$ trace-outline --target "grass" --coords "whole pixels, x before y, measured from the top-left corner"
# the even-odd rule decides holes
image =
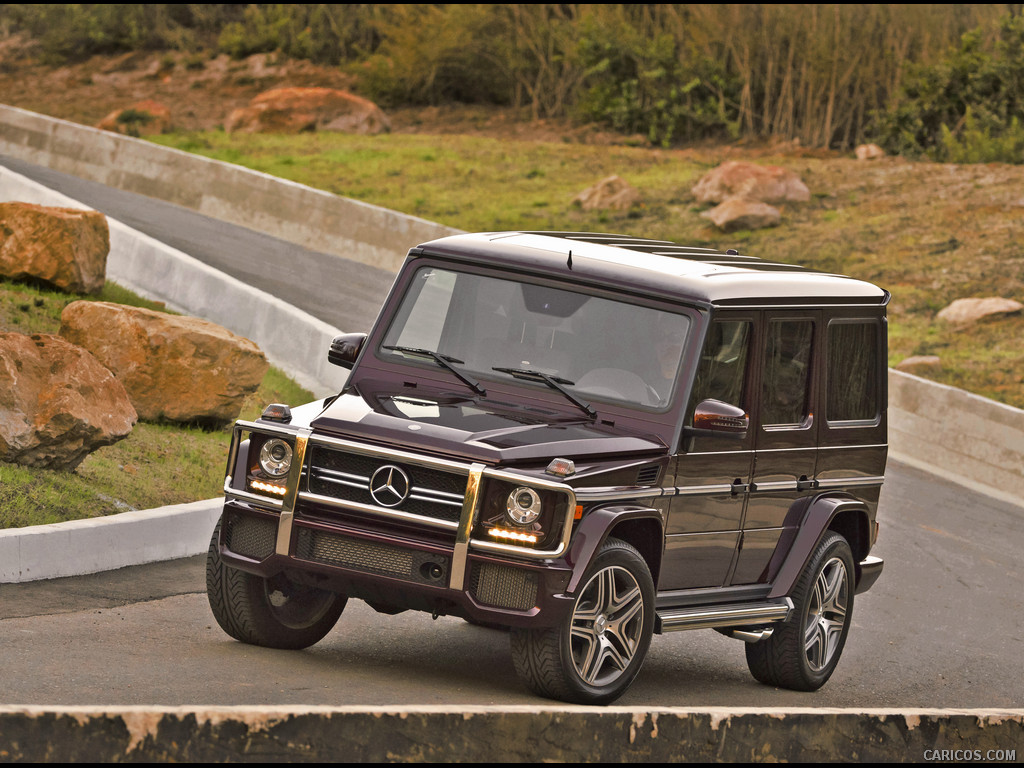
[[[199,427],[139,422],[126,439],[93,452],[73,471],[45,470],[0,462],[0,528],[12,528],[102,516],[135,509],[146,509],[215,497],[221,495],[230,433],[228,429],[207,430]],[[68,303],[82,298],[18,283],[0,283],[0,331],[24,333],[58,333],[61,312]],[[268,402],[303,403],[314,397],[279,370],[270,367],[258,391],[244,402],[240,418],[255,419]],[[101,294],[92,298],[160,310],[162,305],[141,298],[108,281]]]
[[[1024,302],[1024,167],[1007,165],[949,165],[888,159],[866,163],[839,156],[761,155],[756,161],[788,167],[798,173],[813,193],[809,204],[782,206],[782,225],[769,229],[723,234],[699,215],[703,208],[689,191],[698,178],[730,156],[728,148],[675,150],[500,139],[456,135],[392,134],[365,136],[321,133],[292,136],[208,132],[152,137],[155,141],[466,230],[543,229],[618,232],[741,251],[748,254],[846,274],[871,281],[890,291],[890,366],[912,355],[939,354],[942,367],[922,375],[1019,407],[1024,407],[1024,320],[1020,313],[964,328],[947,327],[935,314],[957,298],[1000,296]],[[614,173],[639,190],[644,202],[627,212],[583,211],[572,201],[579,192]]]

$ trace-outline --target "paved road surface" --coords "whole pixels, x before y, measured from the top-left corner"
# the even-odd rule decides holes
[[[215,624],[204,597],[203,557],[89,576],[20,585],[0,585],[0,642],[4,663],[4,702],[30,704],[504,704],[537,702],[515,679],[505,633],[474,627],[455,619],[410,613],[388,618],[353,600],[336,629],[316,647],[302,652],[271,651],[232,642]],[[830,707],[1020,707],[1024,702],[1021,574],[1024,508],[986,498],[923,472],[890,463],[879,515],[883,534],[875,552],[887,560],[884,574],[873,590],[857,599],[851,634],[843,660],[829,684],[816,694],[800,694],[758,686],[746,671],[741,644],[710,631],[684,632],[657,637],[637,683],[619,703],[623,705]],[[391,282],[389,274],[213,221],[168,204],[123,193],[0,157],[0,161],[226,272],[258,286],[347,331],[368,329]]]

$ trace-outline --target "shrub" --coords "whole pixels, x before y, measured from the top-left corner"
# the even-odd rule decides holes
[[[1024,114],[1024,15],[1008,15],[1002,20],[994,43],[986,46],[982,29],[976,29],[964,35],[959,46],[936,65],[911,69],[902,85],[899,103],[886,112],[876,115],[874,131],[878,141],[888,152],[951,162],[1023,162],[1020,121]]]

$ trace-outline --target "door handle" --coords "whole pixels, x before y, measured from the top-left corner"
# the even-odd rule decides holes
[[[734,495],[738,495],[752,489],[752,485],[741,481],[740,479],[736,479],[731,486],[731,493]]]
[[[797,482],[797,490],[800,491],[816,489],[820,486],[816,479],[809,479],[805,476],[802,476]]]

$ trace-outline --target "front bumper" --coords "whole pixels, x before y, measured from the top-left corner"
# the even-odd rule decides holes
[[[223,559],[232,566],[266,576],[288,569],[292,576],[306,574],[313,583],[393,609],[414,608],[440,614],[452,613],[485,622],[540,626],[555,624],[572,600],[563,596],[572,572],[566,561],[576,499],[571,487],[557,481],[520,475],[474,463],[459,462],[317,434],[308,428],[274,424],[239,422],[235,425],[225,484],[226,501],[221,546]],[[560,498],[554,520],[563,514],[558,535],[542,550],[482,539],[474,532],[484,503],[485,486],[490,483],[526,483]],[[253,491],[247,486],[246,435],[276,435],[292,444],[293,458],[287,479],[276,499]],[[374,477],[384,470],[402,475],[406,483],[404,501],[386,508],[375,494]]]
[[[552,626],[571,609],[572,599],[565,595],[573,570],[563,561],[524,561],[466,552],[440,537],[423,536],[411,531],[398,532],[298,518],[289,521],[288,550],[278,551],[282,516],[230,499],[225,503],[219,545],[223,561],[233,567],[268,578],[286,570],[292,578],[362,599],[383,610],[421,610],[440,615],[457,615],[480,622],[523,627]]]

